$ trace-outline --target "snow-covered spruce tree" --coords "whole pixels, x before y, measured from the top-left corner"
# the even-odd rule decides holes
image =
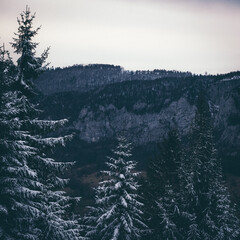
[[[106,163],[109,170],[102,172],[107,176],[104,181],[102,181],[96,191],[95,199],[96,201],[96,206],[91,208],[90,214],[86,217],[86,222],[88,226],[86,236],[91,239],[106,240],[133,240],[140,239],[143,233],[147,230],[147,226],[142,221],[142,210],[143,205],[139,200],[138,190],[139,186],[137,179],[138,172],[135,172],[136,161],[128,159],[132,156],[131,151],[131,144],[127,142],[124,137],[118,137],[118,145],[114,151],[113,149],[113,157],[109,157]]]
[[[216,179],[211,185],[210,192],[211,200],[210,198],[211,206],[212,220],[214,221],[217,227],[214,236],[213,240],[235,239],[239,239],[240,235],[240,224],[239,220],[236,215],[236,210],[235,205],[231,202],[231,198],[225,183],[223,179],[222,170],[221,166],[218,166],[216,173]]]
[[[213,130],[210,109],[204,92],[202,88],[199,94],[195,119],[190,139],[190,144],[189,151],[185,160],[186,185],[185,200],[185,215],[189,222],[189,226],[187,239],[237,239],[238,234],[236,217],[234,217],[234,208],[232,208],[226,187],[224,186],[221,171],[221,166],[216,156],[216,150],[213,141]],[[226,213],[228,216],[226,219]]]
[[[29,8],[27,7],[18,20],[19,26],[16,36],[12,45],[16,53],[20,55],[17,61],[17,73],[11,85],[1,98],[1,127],[6,126],[0,140],[1,149],[5,150],[1,152],[0,196],[1,215],[3,212],[6,216],[0,220],[1,239],[5,240],[46,239],[80,239],[79,232],[79,228],[76,221],[65,220],[66,212],[69,202],[69,198],[65,195],[63,191],[56,191],[65,185],[67,180],[61,178],[62,173],[71,167],[73,163],[67,163],[57,162],[46,155],[57,145],[64,145],[70,136],[60,137],[56,138],[49,135],[52,131],[66,123],[66,120],[53,121],[49,120],[40,120],[38,117],[39,111],[34,103],[35,94],[33,81],[44,69],[44,63],[48,55],[48,51],[44,52],[41,57],[36,57],[36,48],[38,44],[33,42],[32,39],[37,33],[39,29],[35,30],[32,29],[32,22],[36,15],[31,15]],[[4,83],[9,81],[6,67],[3,75]]]
[[[42,53],[40,57],[36,57],[36,49],[39,43],[33,42],[33,39],[37,34],[40,29],[40,27],[33,29],[33,21],[35,18],[35,14],[32,15],[28,6],[26,6],[26,10],[22,13],[21,12],[20,18],[17,19],[19,27],[18,26],[18,31],[13,39],[12,46],[17,54],[21,55],[20,56],[17,61],[18,73],[17,78],[17,82],[19,85],[21,91],[26,90],[25,94],[32,94],[34,86],[33,80],[37,78],[45,69],[47,65],[45,63],[48,56],[49,48],[48,48]]]
[[[149,225],[152,230],[151,239],[182,239],[181,230],[183,222],[182,221],[180,207],[181,209],[181,188],[180,179],[181,153],[181,143],[178,134],[176,130],[170,130],[167,136],[159,146],[158,151],[155,155],[155,157],[150,160],[147,173],[148,181],[146,195],[146,203],[149,221]]]
[[[7,94],[13,82],[13,74],[12,76],[14,66],[12,61],[9,55],[8,51],[5,50],[4,46],[1,46],[0,49],[0,239],[2,239],[5,231],[7,215],[8,214],[7,205],[8,200],[3,193],[5,189],[6,184],[4,182],[7,176],[6,172],[7,164],[6,157],[8,153],[7,144],[7,139],[6,137],[8,133],[11,124],[7,121],[8,117],[8,112],[5,111],[5,104],[9,104],[8,99],[12,97]]]

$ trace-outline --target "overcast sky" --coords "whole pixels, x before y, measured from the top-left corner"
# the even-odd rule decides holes
[[[42,26],[36,39],[39,43],[39,53],[46,47],[51,46],[49,60],[53,66],[69,66],[74,64],[105,63],[120,65],[127,69],[160,69],[188,71],[195,73],[222,73],[240,70],[240,0],[109,0],[0,0],[0,44],[5,43],[9,48],[8,42],[13,38],[13,33],[17,31],[17,23],[16,19],[24,9],[26,5],[30,6],[32,12],[36,12],[35,27]]]

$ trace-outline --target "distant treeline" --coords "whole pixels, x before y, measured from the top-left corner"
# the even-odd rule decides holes
[[[165,70],[141,71],[131,71],[125,70],[119,66],[99,64],[93,64],[89,65],[75,65],[70,67],[62,68],[51,68],[43,74],[40,77],[37,82],[39,89],[45,94],[50,94],[58,92],[75,91],[87,91],[103,85],[119,82],[137,80],[153,80],[161,78],[166,78],[173,77],[180,78],[191,77],[192,73],[188,72],[170,71]]]

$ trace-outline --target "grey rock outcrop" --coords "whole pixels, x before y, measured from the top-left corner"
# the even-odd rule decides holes
[[[196,103],[199,86],[203,84],[206,88],[212,114],[217,146],[220,153],[224,159],[232,158],[240,163],[240,73],[231,73],[226,75],[212,76],[184,76],[161,78],[154,80],[155,77],[148,79],[152,81],[136,80],[133,77],[131,81],[123,80],[122,75],[119,80],[114,72],[114,83],[111,81],[105,81],[114,71],[121,71],[110,67],[111,71],[107,75],[101,77],[101,81],[93,84],[94,88],[84,88],[84,91],[74,87],[75,83],[67,82],[67,75],[64,84],[51,90],[47,86],[44,90],[43,80],[39,88],[45,91],[45,99],[43,104],[47,117],[54,118],[66,117],[70,119],[69,124],[65,129],[76,131],[78,136],[79,141],[83,141],[89,144],[101,144],[104,140],[112,141],[118,134],[123,134],[144,151],[147,144],[159,142],[167,133],[169,129],[173,127],[178,129],[184,137],[189,131],[195,115]],[[93,81],[100,75],[98,70],[96,77],[89,68],[87,73],[92,76],[90,80]],[[59,84],[53,81],[52,86]],[[142,73],[146,78],[147,75],[140,72],[139,77]],[[50,94],[54,92],[59,92],[56,94]],[[70,91],[75,88],[76,91]]]
[[[143,145],[149,142],[158,142],[166,135],[170,127],[177,127],[181,133],[185,135],[189,130],[192,121],[193,121],[195,110],[195,106],[189,104],[185,98],[180,98],[178,101],[172,102],[169,106],[158,113],[153,113],[137,114],[128,111],[125,107],[118,109],[112,104],[105,106],[99,106],[99,110],[94,112],[88,108],[83,108],[81,111],[77,120],[73,122],[73,128],[79,130],[79,138],[88,142],[94,142],[109,137],[111,138],[119,134],[123,134],[128,137],[128,139],[137,145]],[[142,103],[138,105],[145,107],[147,105]]]

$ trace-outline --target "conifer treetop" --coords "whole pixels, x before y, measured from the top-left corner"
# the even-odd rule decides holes
[[[107,175],[106,179],[100,183],[98,187],[95,189],[96,193],[95,199],[96,207],[91,208],[90,214],[86,218],[86,222],[89,224],[86,236],[90,237],[94,236],[93,239],[110,240],[108,239],[117,240],[138,240],[147,228],[142,219],[143,214],[142,209],[143,205],[138,194],[138,190],[139,186],[137,178],[138,172],[135,171],[136,162],[130,159],[132,155],[131,152],[131,144],[123,137],[117,137],[118,145],[112,152],[112,157],[109,157],[106,163],[108,170],[102,172]]]
[[[14,49],[14,53],[21,54],[17,61],[18,67],[18,74],[17,79],[18,81],[24,89],[33,89],[32,80],[38,77],[40,73],[42,73],[46,68],[48,64],[45,64],[49,52],[49,48],[43,51],[40,57],[36,57],[36,49],[39,43],[34,42],[33,39],[37,34],[41,27],[37,27],[36,29],[33,29],[33,21],[35,18],[35,13],[31,14],[30,8],[26,5],[26,10],[21,13],[19,18],[17,18],[18,24],[18,29],[17,33],[14,33],[15,35],[11,44]]]

